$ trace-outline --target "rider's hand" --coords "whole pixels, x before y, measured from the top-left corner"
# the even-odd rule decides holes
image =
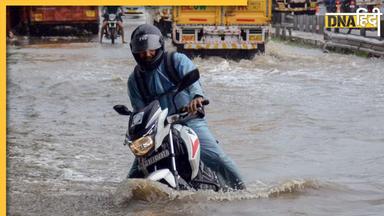
[[[200,96],[195,98],[187,105],[188,111],[187,109],[188,113],[194,114],[196,113],[198,108],[201,107],[202,107],[202,103],[204,100],[204,98]]]

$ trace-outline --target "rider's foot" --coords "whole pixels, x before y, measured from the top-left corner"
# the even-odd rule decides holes
[[[241,182],[239,185],[237,185],[236,189],[239,190],[246,190],[246,188],[245,184]]]
[[[237,182],[234,187],[235,190],[246,190],[246,186],[245,186],[244,182],[240,182],[242,181],[238,182]]]

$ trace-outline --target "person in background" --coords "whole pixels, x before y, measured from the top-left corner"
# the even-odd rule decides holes
[[[124,39],[124,30],[122,17],[123,13],[123,10],[121,6],[106,6],[102,8],[103,14],[104,15],[102,15],[104,19],[101,27],[100,36],[100,43],[102,43],[102,39],[108,23],[108,20],[109,14],[116,14],[117,24],[119,26],[121,34],[122,42],[122,43],[126,43],[126,41]]]

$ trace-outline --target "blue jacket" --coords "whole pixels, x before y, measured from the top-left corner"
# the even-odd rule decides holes
[[[166,74],[164,60],[159,66],[159,67],[150,72],[146,71],[145,81],[148,85],[148,90],[151,95],[159,95],[169,90],[175,86],[168,78]],[[189,87],[183,91],[178,94],[175,99],[176,107],[178,109],[188,104],[195,96],[199,95],[205,97],[199,80]],[[131,104],[135,112],[136,111],[144,107],[145,105],[144,101],[141,96],[133,73],[132,72],[128,79],[128,94],[130,98]],[[175,68],[180,78],[184,77],[184,75],[197,68],[192,61],[185,55],[180,53],[175,53],[173,57]],[[172,101],[172,96],[167,95],[160,98],[159,101],[162,109],[168,108],[168,115],[175,113],[175,108]]]

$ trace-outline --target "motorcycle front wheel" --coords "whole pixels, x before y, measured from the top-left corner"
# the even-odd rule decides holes
[[[114,28],[110,29],[110,31],[111,43],[114,44],[115,42],[116,34],[115,36],[116,33],[115,28]]]

